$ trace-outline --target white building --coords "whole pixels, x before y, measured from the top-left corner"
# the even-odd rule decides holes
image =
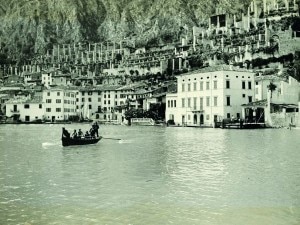
[[[268,92],[270,83],[274,84],[276,87],[274,91],[272,91],[272,103],[283,104],[281,103],[290,104],[298,104],[299,100],[300,87],[299,82],[295,79],[293,77],[289,76],[285,78],[274,75],[267,75],[263,76],[259,76],[255,77],[255,100],[257,101],[267,99],[268,95]]]
[[[213,126],[214,121],[220,121],[226,118],[240,118],[242,114],[242,109],[241,105],[254,101],[254,73],[246,71],[225,71],[203,72],[195,71],[195,72],[177,76],[177,93],[166,94],[166,120],[174,120],[175,124],[191,126]]]
[[[48,70],[50,71],[42,71],[42,85],[43,83],[45,87],[48,87],[54,83],[54,78],[53,78],[56,73],[57,75],[57,71],[53,70]]]
[[[73,90],[62,87],[61,88],[57,87],[56,88],[48,89],[43,91],[43,100],[45,108],[45,119],[53,122],[56,121],[68,120],[71,117],[69,116],[73,116],[77,115],[76,110],[76,90]]]
[[[6,102],[6,115],[8,118],[12,118],[12,121],[33,122],[38,120],[42,120],[44,115],[44,107],[41,98],[37,98],[25,97],[19,97],[17,98],[11,99]]]

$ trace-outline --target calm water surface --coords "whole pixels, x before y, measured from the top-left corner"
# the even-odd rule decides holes
[[[62,147],[60,141],[61,125],[0,125],[0,224],[146,224],[242,224],[261,225],[274,224],[300,224],[300,129],[234,130],[183,128],[103,126],[100,129],[103,136],[109,138],[121,138],[121,141],[104,139],[95,145],[80,147]],[[71,124],[66,126],[69,130],[81,128],[85,131],[89,128],[89,124]]]

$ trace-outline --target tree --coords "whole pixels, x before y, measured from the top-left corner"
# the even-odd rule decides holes
[[[272,93],[277,87],[274,83],[270,82],[270,83],[267,87],[269,88],[267,89],[271,91],[271,99],[272,97]]]

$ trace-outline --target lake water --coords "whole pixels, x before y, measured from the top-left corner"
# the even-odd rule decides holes
[[[97,145],[84,146],[62,147],[60,141],[62,125],[0,125],[0,224],[143,224],[216,224],[241,225],[300,224],[300,129],[233,130],[165,127],[146,127],[100,126],[101,135],[107,138],[119,138],[123,140],[102,139]],[[70,124],[65,126],[70,130],[81,128],[85,131],[89,128],[89,124]]]

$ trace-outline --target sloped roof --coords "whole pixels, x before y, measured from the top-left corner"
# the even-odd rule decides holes
[[[252,107],[263,106],[267,106],[267,99],[263,99],[263,100],[256,101],[241,105],[244,107]]]

